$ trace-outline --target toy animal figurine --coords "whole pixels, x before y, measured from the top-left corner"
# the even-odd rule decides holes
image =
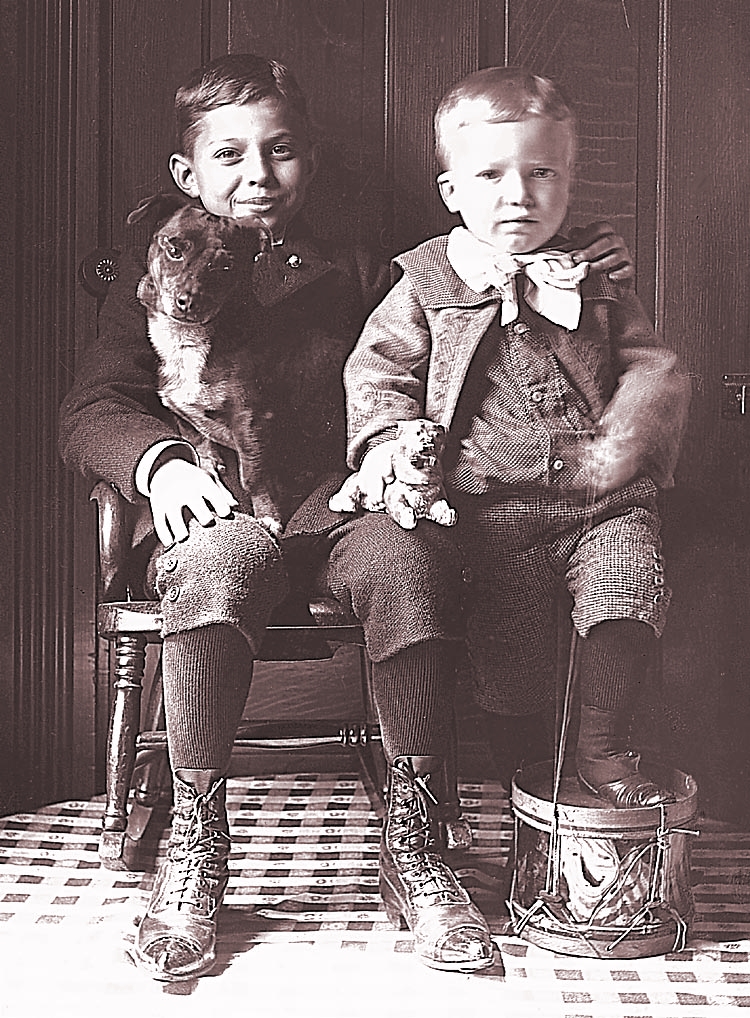
[[[217,444],[236,450],[241,485],[250,498],[255,516],[276,538],[283,528],[268,468],[263,432],[268,418],[263,408],[251,337],[242,326],[242,314],[230,312],[231,298],[249,286],[254,258],[263,248],[268,238],[264,227],[213,215],[198,206],[182,204],[177,198],[158,196],[144,201],[128,218],[133,223],[150,214],[165,216],[153,234],[147,257],[148,272],[141,278],[136,295],[146,309],[150,341],[159,358],[159,395],[163,403],[177,415],[182,435],[195,445],[202,467],[217,478],[224,465]]]
[[[384,508],[403,529],[413,529],[420,518],[427,518],[443,526],[453,526],[457,520],[457,512],[447,502],[440,459],[446,442],[446,428],[424,418],[399,422],[396,439],[398,443],[393,455],[393,480],[386,485],[384,496]],[[329,499],[329,508],[336,512],[354,512],[362,503],[364,497],[355,472],[346,480],[338,492]]]

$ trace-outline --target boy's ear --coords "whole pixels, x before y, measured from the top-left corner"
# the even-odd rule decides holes
[[[459,212],[454,196],[455,190],[451,177],[450,171],[445,171],[437,177],[437,182],[441,197],[448,210],[452,213]]]
[[[199,198],[200,195],[197,182],[193,170],[191,162],[184,156],[178,153],[170,155],[169,168],[173,178],[178,187],[185,193],[193,198]]]

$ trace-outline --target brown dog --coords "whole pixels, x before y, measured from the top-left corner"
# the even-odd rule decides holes
[[[447,502],[440,459],[446,440],[446,428],[426,419],[399,421],[396,439],[398,444],[393,456],[394,479],[385,486],[384,505],[388,513],[403,529],[413,529],[420,518],[428,518],[443,526],[453,526],[457,520],[457,513]],[[329,499],[329,508],[336,512],[354,512],[364,500],[356,472],[346,480],[339,491]]]
[[[218,479],[223,465],[215,443],[237,450],[241,486],[250,496],[255,516],[276,537],[283,528],[265,458],[263,427],[266,422],[251,345],[239,325],[241,316],[231,312],[231,298],[249,286],[254,258],[267,242],[263,226],[241,225],[233,220],[212,215],[198,206],[181,204],[178,199],[160,196],[146,200],[127,219],[131,222],[170,211],[153,233],[147,259],[148,273],[141,278],[136,295],[147,310],[149,338],[159,358],[159,395],[163,403],[178,416],[182,434],[196,446],[203,468]]]

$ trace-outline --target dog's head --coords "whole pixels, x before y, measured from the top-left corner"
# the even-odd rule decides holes
[[[441,425],[425,419],[417,419],[399,422],[397,431],[398,453],[414,467],[418,469],[428,469],[434,467],[437,463],[446,443],[446,429]]]
[[[216,216],[195,205],[181,205],[156,227],[148,252],[148,272],[141,281],[138,290],[138,298],[148,309],[165,314],[179,322],[205,324],[216,316],[232,293],[250,280],[254,258],[267,244],[267,232],[263,226]]]

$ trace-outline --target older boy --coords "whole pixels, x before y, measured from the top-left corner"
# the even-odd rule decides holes
[[[576,763],[581,784],[617,807],[653,806],[671,800],[671,793],[647,779],[627,744],[628,712],[645,672],[653,642],[662,632],[669,600],[660,550],[656,487],[671,485],[690,389],[673,353],[656,337],[634,292],[601,276],[586,278],[586,266],[560,253],[575,161],[575,127],[569,106],[552,83],[518,68],[488,68],[463,79],[441,100],[435,119],[440,193],[450,212],[461,214],[463,225],[396,258],[403,276],[371,316],[345,370],[349,426],[349,465],[359,470],[369,506],[378,507],[390,475],[394,428],[399,420],[425,416],[452,429],[447,465],[448,494],[459,512],[458,539],[472,577],[468,640],[477,701],[487,712],[496,741],[512,738],[514,730],[533,742],[554,697],[554,594],[562,579],[574,600],[572,619],[579,634],[581,717]]]

